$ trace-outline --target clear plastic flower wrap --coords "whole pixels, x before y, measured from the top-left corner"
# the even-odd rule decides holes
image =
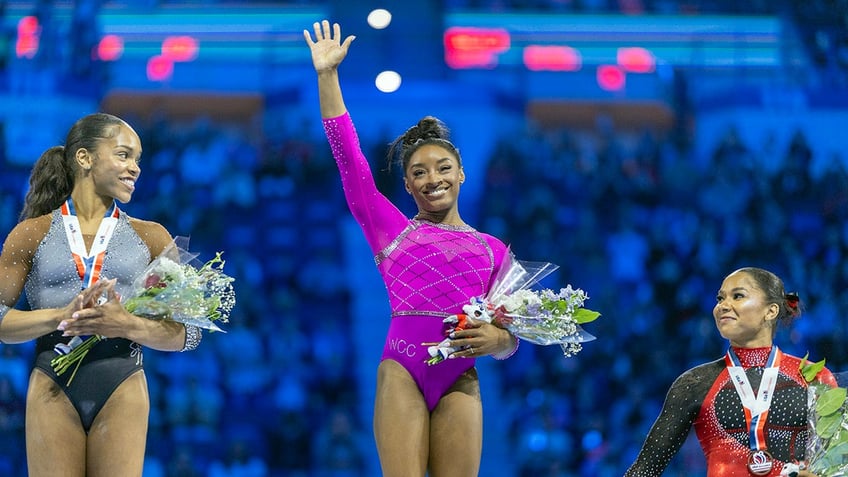
[[[805,468],[819,477],[829,477],[848,476],[848,406],[845,401],[848,396],[848,372],[832,373],[836,383],[817,381],[816,376],[824,366],[824,361],[808,364],[805,359],[802,363],[802,373],[808,382],[808,433]]]
[[[502,268],[485,297],[474,297],[463,308],[464,315],[454,315],[445,319],[445,323],[461,323],[460,316],[466,316],[496,324],[507,329],[518,338],[539,345],[560,345],[566,357],[570,357],[582,350],[582,343],[596,339],[580,326],[599,318],[600,313],[584,308],[584,303],[589,297],[583,290],[574,288],[570,285],[557,291],[549,289],[533,290],[533,286],[558,269],[557,265],[547,262],[520,261],[510,251],[508,264]],[[455,351],[449,337],[440,343],[430,343],[428,364],[432,365],[442,361]],[[456,328],[447,330],[448,335]]]
[[[150,319],[165,319],[210,330],[223,332],[218,323],[228,323],[230,313],[235,305],[234,279],[223,272],[225,262],[220,251],[214,258],[202,264],[196,260],[198,254],[188,252],[188,238],[178,236],[148,266],[134,281],[131,295],[122,297],[124,308],[132,314]],[[55,347],[56,357],[50,362],[54,370],[60,376],[72,368],[76,369],[94,345],[105,338],[97,335],[86,337],[75,337],[67,344],[60,344]]]
[[[542,345],[560,344],[566,356],[572,356],[582,349],[581,343],[594,340],[594,336],[586,332],[580,325],[593,321],[599,317],[600,313],[584,308],[584,302],[590,298],[581,288],[574,289],[570,284],[558,291],[549,289],[533,290],[533,286],[558,269],[558,265],[547,262],[520,261],[510,254],[510,262],[499,275],[490,291],[484,299],[493,310],[493,320],[507,329],[519,338],[532,343]]]
[[[215,331],[223,331],[217,324],[228,322],[229,315],[235,304],[235,295],[232,278],[223,273],[224,259],[219,251],[213,259],[201,265],[196,259],[199,254],[187,252],[187,239],[177,237],[146,269],[133,283],[134,294],[124,300],[124,305],[127,310],[135,315],[153,319],[166,319]]]

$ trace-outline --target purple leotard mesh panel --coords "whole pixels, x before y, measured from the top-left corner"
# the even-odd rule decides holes
[[[392,312],[412,310],[442,312],[460,312],[462,305],[467,304],[470,297],[483,295],[489,283],[495,263],[492,251],[485,240],[476,232],[467,228],[447,227],[421,222],[413,221],[395,248],[379,263],[379,269],[387,285]]]
[[[353,215],[360,225],[371,248],[388,292],[392,312],[404,314],[391,320],[382,359],[392,359],[403,365],[416,381],[432,411],[439,399],[461,374],[475,365],[473,359],[456,359],[429,366],[425,362],[428,357],[426,344],[442,341],[446,327],[442,320],[446,314],[461,312],[461,307],[473,297],[483,295],[490,285],[492,278],[506,256],[506,245],[493,237],[480,233],[468,226],[449,226],[408,219],[377,189],[368,163],[361,151],[353,125],[348,114],[324,120],[325,131],[340,173],[347,203]]]
[[[415,379],[431,412],[436,406],[440,398],[462,373],[474,366],[474,359],[465,358],[448,360],[432,366],[426,364],[428,346],[445,339],[447,327],[443,322],[444,314],[461,312],[461,308],[472,297],[484,294],[491,280],[495,264],[492,248],[482,235],[466,227],[448,227],[424,222],[412,221],[390,252],[379,261],[379,269],[386,283],[393,313],[409,313],[392,318],[382,359],[392,359],[402,364]]]

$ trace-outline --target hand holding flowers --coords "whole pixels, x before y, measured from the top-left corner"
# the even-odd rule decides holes
[[[223,331],[217,324],[226,322],[235,303],[235,293],[232,285],[233,279],[222,272],[224,263],[220,251],[213,259],[198,267],[192,264],[197,255],[188,253],[185,248],[180,247],[175,240],[156,258],[134,282],[132,295],[121,304],[121,298],[114,289],[114,281],[102,280],[91,287],[96,290],[83,294],[90,299],[100,297],[97,306],[75,313],[84,313],[90,318],[106,312],[111,306],[119,306],[131,314],[150,319],[163,319],[196,326],[215,331]],[[50,362],[57,374],[62,375],[72,367],[78,368],[90,349],[98,342],[108,336],[125,336],[126,328],[119,324],[113,332],[105,331],[101,326],[97,328],[98,334],[86,337],[75,336],[68,344],[58,344],[55,349],[58,356]],[[120,312],[113,312],[113,316],[120,316]],[[67,384],[73,379],[73,374]]]
[[[452,326],[445,332],[449,337],[438,343],[427,343],[429,358],[425,361],[431,365],[438,364],[457,351],[450,338],[451,332],[463,329],[463,321],[469,318],[495,324],[510,331],[515,337],[540,345],[559,344],[567,358],[582,350],[582,342],[594,340],[594,336],[584,331],[581,326],[598,318],[600,313],[584,308],[584,303],[590,297],[582,290],[573,288],[569,285],[556,292],[550,289],[532,290],[532,286],[557,269],[556,265],[546,262],[534,262],[520,261],[510,254],[510,263],[503,268],[485,297],[474,297],[463,308],[464,313],[450,316],[443,321]]]

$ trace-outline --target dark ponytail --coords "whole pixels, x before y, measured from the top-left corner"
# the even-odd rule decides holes
[[[72,126],[67,135],[64,146],[55,146],[46,150],[34,165],[29,178],[29,188],[19,220],[37,217],[49,213],[59,207],[70,195],[74,187],[78,166],[75,160],[76,151],[82,148],[94,152],[99,141],[113,136],[118,133],[115,127],[126,123],[119,118],[105,113],[94,113],[81,118]]]
[[[59,207],[64,200],[70,195],[74,184],[74,169],[65,160],[64,153],[66,149],[62,146],[54,146],[45,151],[35,164],[32,170],[29,181],[30,186],[25,198],[25,203],[19,219],[23,220],[44,215]]]

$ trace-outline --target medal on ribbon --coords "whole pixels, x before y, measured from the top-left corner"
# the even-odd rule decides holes
[[[774,466],[774,459],[766,449],[765,430],[765,425],[777,380],[782,353],[777,346],[773,346],[768,358],[758,390],[755,395],[746,374],[738,357],[732,349],[728,349],[725,360],[731,380],[741,400],[748,429],[750,451],[747,464],[747,468],[750,474],[760,476],[769,474]]]
[[[747,466],[749,472],[753,475],[761,476],[769,474],[774,464],[772,456],[765,450],[752,450],[749,455]]]
[[[100,277],[104,260],[106,255],[106,249],[116,227],[120,212],[115,202],[111,208],[107,210],[99,226],[95,239],[90,250],[86,248],[79,221],[75,213],[73,202],[69,197],[61,206],[61,214],[72,257],[81,281],[81,289],[86,289],[98,281]],[[87,336],[75,336],[67,344],[59,343],[54,346],[54,351],[59,355],[66,355],[88,338]]]
[[[61,207],[61,213],[65,230],[72,256],[82,283],[81,289],[87,288],[94,284],[99,279],[108,244],[114,232],[120,213],[116,203],[106,213],[100,224],[94,241],[90,250],[86,249],[80,225],[76,215],[72,200],[68,199]]]

